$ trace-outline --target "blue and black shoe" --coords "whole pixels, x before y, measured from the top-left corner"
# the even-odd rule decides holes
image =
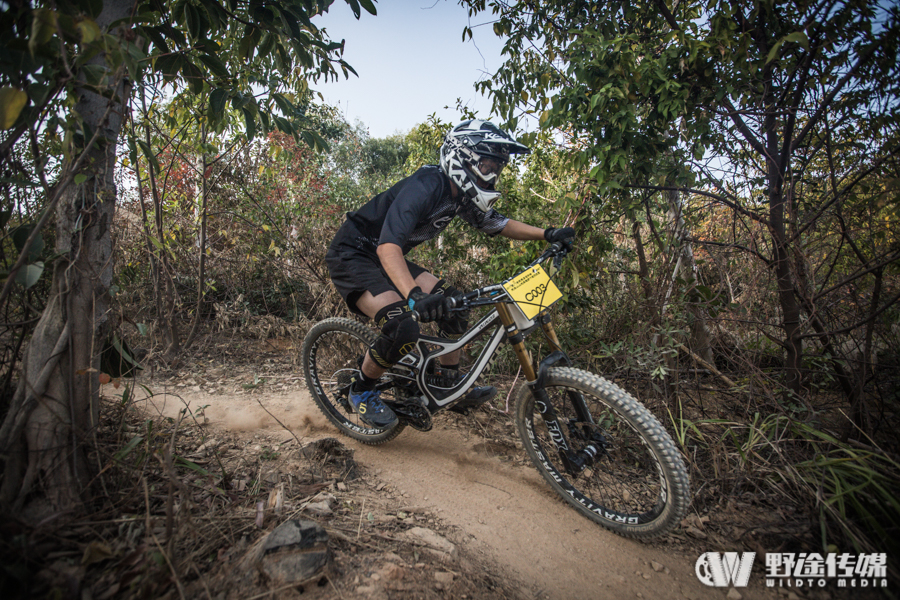
[[[467,394],[453,405],[449,410],[460,414],[467,414],[472,410],[484,404],[496,396],[498,391],[494,386],[479,386],[471,388]],[[434,375],[431,380],[432,384],[442,388],[450,388],[456,386],[466,375],[455,369],[443,367],[436,367]]]
[[[394,411],[380,400],[380,390],[367,390],[359,391],[353,386],[350,391],[349,400],[351,405],[363,422],[370,426],[385,429],[390,427],[397,423],[398,419]]]

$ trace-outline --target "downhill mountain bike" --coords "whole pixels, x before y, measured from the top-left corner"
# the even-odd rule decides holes
[[[382,392],[382,399],[399,416],[395,425],[382,429],[362,423],[348,401],[349,389],[367,350],[378,334],[370,328],[349,318],[330,318],[313,325],[303,342],[302,355],[305,377],[312,396],[323,413],[344,434],[369,445],[378,445],[394,439],[407,425],[424,432],[432,428],[432,415],[462,400],[504,341],[510,344],[521,365],[527,384],[520,386],[516,398],[515,420],[521,442],[534,465],[553,489],[582,515],[620,534],[636,538],[651,538],[664,534],[681,521],[689,505],[689,479],[678,449],[660,423],[640,402],[612,382],[574,366],[562,349],[547,309],[562,296],[542,264],[549,260],[557,271],[569,248],[555,243],[516,276],[500,284],[489,285],[454,298],[454,310],[466,310],[483,305],[493,308],[457,340],[421,335],[416,348],[382,376],[377,386]],[[433,376],[437,359],[475,341],[482,347],[468,372],[450,388],[445,380]],[[538,363],[524,344],[525,337],[540,331],[549,343],[550,353]]]

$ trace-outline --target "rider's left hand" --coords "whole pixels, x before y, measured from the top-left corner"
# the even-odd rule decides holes
[[[559,242],[568,250],[572,250],[572,243],[576,233],[573,227],[553,228],[546,228],[544,232],[544,237],[550,244]]]

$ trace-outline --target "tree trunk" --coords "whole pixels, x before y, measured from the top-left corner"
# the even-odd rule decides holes
[[[639,270],[638,274],[643,292],[645,301],[649,304],[652,302],[654,294],[650,279],[649,269],[640,232],[641,224],[636,218],[632,223],[632,240],[634,241],[636,254],[638,259]],[[653,310],[654,317],[659,311]]]
[[[776,162],[770,158],[768,175],[769,191],[769,227],[772,240],[774,255],[773,265],[779,302],[782,312],[782,328],[784,332],[785,370],[784,384],[789,393],[799,396],[802,390],[802,361],[803,349],[800,324],[801,309],[796,296],[789,251],[786,237],[785,210],[786,200],[783,190],[783,178]],[[777,145],[770,139],[770,156],[777,156]],[[770,133],[770,138],[775,138],[774,133]]]
[[[61,257],[55,264],[51,297],[26,351],[20,386],[0,431],[0,453],[6,457],[0,501],[31,523],[53,516],[81,511],[91,476],[86,453],[99,419],[99,379],[100,355],[108,333],[109,288],[112,277],[112,246],[111,229],[117,194],[114,180],[115,152],[122,121],[124,97],[131,91],[121,70],[109,73],[111,99],[97,93],[91,87],[75,85],[75,112],[84,124],[86,158],[80,171],[87,179],[64,190],[57,208],[57,251]],[[106,0],[96,23],[105,32],[110,24],[131,15],[135,0]],[[96,56],[91,62],[105,65],[106,56]]]
[[[184,349],[189,348],[193,342],[197,333],[205,299],[206,286],[205,282],[206,274],[205,270],[206,260],[207,228],[207,204],[209,189],[207,178],[207,172],[208,164],[205,148],[200,157],[200,167],[199,204],[198,208],[199,226],[198,248],[199,252],[198,267],[198,284],[196,308],[190,332],[184,344]],[[207,132],[205,124],[201,124],[201,143],[204,149],[207,141]]]
[[[677,190],[668,190],[666,194],[669,208],[668,215],[674,226],[674,241],[677,245],[679,253],[678,259],[673,270],[672,281],[665,301],[668,302],[674,283],[677,278],[682,267],[687,267],[693,280],[691,289],[697,285],[699,273],[693,253],[691,242],[685,240],[690,236],[682,214],[681,192]],[[706,313],[701,302],[691,301],[687,307],[692,317],[690,338],[688,346],[709,365],[715,362],[711,346],[711,334],[708,327]]]

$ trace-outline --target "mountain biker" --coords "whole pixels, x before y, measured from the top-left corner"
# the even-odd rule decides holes
[[[496,188],[499,175],[512,154],[527,154],[531,150],[488,121],[470,120],[459,124],[448,133],[440,150],[440,165],[427,165],[375,197],[356,211],[350,212],[331,243],[326,256],[326,261],[332,281],[351,311],[373,319],[382,332],[364,356],[360,377],[351,384],[349,400],[362,421],[373,427],[388,428],[398,420],[393,410],[382,402],[376,384],[381,375],[414,348],[419,336],[419,323],[411,318],[414,309],[422,322],[437,322],[440,336],[456,337],[468,329],[467,317],[459,312],[450,312],[449,299],[460,291],[404,257],[412,248],[439,235],[457,215],[473,227],[491,236],[499,234],[514,240],[543,240],[567,243],[576,233],[571,227],[543,229],[507,218],[491,207],[501,195]],[[458,351],[441,357],[440,373],[450,385],[461,377]],[[453,408],[457,409],[480,405],[497,393],[492,386],[474,389]]]

